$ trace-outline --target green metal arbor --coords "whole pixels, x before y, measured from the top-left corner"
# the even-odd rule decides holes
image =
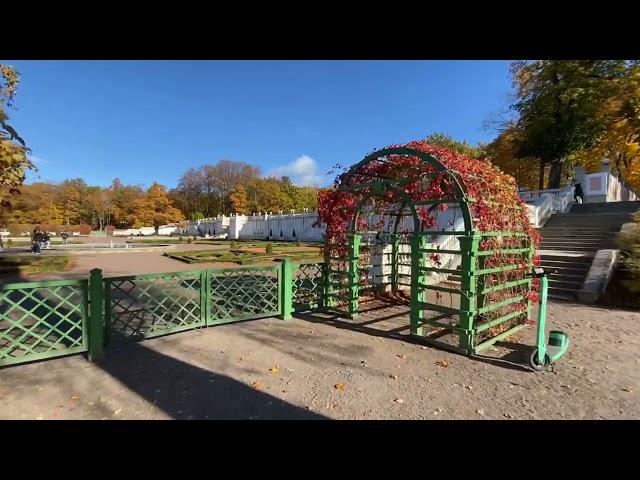
[[[348,249],[346,257],[327,255],[325,270],[325,306],[355,318],[360,310],[360,302],[364,293],[386,291],[396,292],[410,290],[410,334],[426,342],[467,354],[479,352],[523,327],[531,312],[532,278],[527,274],[532,262],[533,248],[530,236],[523,232],[482,232],[474,229],[471,205],[474,200],[468,197],[457,175],[432,155],[410,147],[393,147],[374,152],[350,168],[342,177],[337,189],[356,195],[359,201],[350,221],[347,235]],[[366,166],[372,162],[385,162],[391,155],[416,157],[429,166],[427,174],[419,175],[424,189],[432,179],[446,177],[451,188],[440,198],[416,201],[405,190],[405,186],[417,178],[389,178],[377,174],[366,179]],[[445,204],[460,213],[461,221],[451,222],[449,230],[440,225],[426,228],[419,215],[419,208],[433,208]],[[363,218],[373,216],[367,206],[373,203],[386,221],[368,222]],[[508,265],[503,261],[497,266],[485,267],[486,259],[497,256],[510,259]],[[378,260],[377,271],[372,274],[371,256],[374,249]],[[393,193],[393,203],[384,200],[389,192]],[[447,257],[447,261],[433,261],[434,256]],[[411,227],[403,230],[399,227],[404,223]],[[361,175],[357,182],[353,181],[355,175]]]

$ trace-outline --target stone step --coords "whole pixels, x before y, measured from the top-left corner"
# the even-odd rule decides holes
[[[539,233],[543,239],[554,237],[552,238],[580,239],[599,239],[608,238],[618,233],[618,232],[589,233],[577,233],[574,231],[566,230],[568,231],[540,231]]]
[[[618,231],[621,225],[627,222],[622,222],[611,225],[598,225],[594,224],[576,225],[565,224],[547,225],[544,227],[539,229],[540,232],[546,232],[553,231],[558,232],[581,233],[588,233],[601,234],[612,233]]]
[[[550,288],[560,288],[568,290],[572,290],[576,292],[581,288],[583,281],[571,281],[563,279],[557,280],[553,278],[549,278],[548,283]]]
[[[549,268],[548,276],[549,280],[564,280],[582,283],[586,277],[589,269],[579,270],[581,269],[557,269],[558,273],[552,273],[554,269],[553,268]]]
[[[559,289],[557,290],[553,290],[549,290],[548,294],[548,298],[550,299],[566,301],[576,301],[576,293]]]
[[[572,261],[557,260],[549,258],[542,257],[540,260],[541,266],[546,267],[567,270],[588,271],[589,268],[592,262],[592,259],[585,261],[580,260]]]
[[[573,245],[569,246],[565,245],[547,244],[542,246],[543,249],[547,251],[570,252],[592,252],[594,253],[600,248],[592,246]]]
[[[590,246],[596,248],[600,245],[607,242],[607,239],[603,239],[582,241],[578,239],[569,239],[565,240],[552,238],[553,239],[545,239],[540,243],[539,249],[544,249],[544,245],[564,245],[568,247],[575,245]]]

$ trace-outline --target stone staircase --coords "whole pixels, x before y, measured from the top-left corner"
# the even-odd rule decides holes
[[[586,277],[596,252],[600,249],[616,248],[615,237],[624,223],[631,221],[631,215],[640,208],[640,201],[628,202],[575,204],[568,213],[552,215],[548,222],[539,230],[543,239],[540,246],[541,266],[547,270],[558,270],[549,275],[549,297],[567,300],[574,300]]]

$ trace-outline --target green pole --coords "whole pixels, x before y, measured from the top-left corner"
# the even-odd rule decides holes
[[[473,233],[471,235],[460,237],[460,249],[462,253],[461,272],[460,318],[458,326],[461,330],[459,337],[459,346],[465,350],[468,356],[473,353],[474,324],[477,308],[477,278],[476,274],[477,266],[477,254],[481,238],[481,234]]]
[[[334,292],[331,286],[331,282],[332,278],[331,274],[329,273],[331,262],[329,258],[326,258],[324,263],[322,267],[323,271],[323,307],[327,309],[334,308],[336,304]]]
[[[357,317],[359,309],[359,263],[361,235],[359,234],[349,234],[349,248],[348,250],[349,260],[349,314],[352,319]]]
[[[93,268],[90,272],[89,284],[90,304],[89,329],[89,361],[96,361],[104,358],[104,331],[103,316],[104,292],[102,270]]]
[[[414,233],[411,238],[411,286],[410,309],[410,335],[423,337],[423,326],[424,312],[421,303],[424,302],[424,293],[426,282],[425,275],[421,268],[425,267],[425,254],[422,250],[426,248],[426,236]]]
[[[209,317],[210,291],[208,277],[208,271],[203,269],[200,273],[200,322],[202,326],[209,325],[210,321]]]
[[[393,293],[396,293],[398,289],[399,257],[399,235],[394,233],[391,237],[392,251],[391,260],[392,264],[391,275],[391,289]]]
[[[280,279],[281,316],[282,320],[289,320],[292,318],[293,308],[293,266],[290,257],[284,257],[281,262]]]
[[[528,265],[532,265],[533,261],[534,252],[533,243],[530,237],[529,240],[529,250],[527,253],[527,261]],[[528,298],[527,303],[527,320],[531,320],[533,306],[532,302],[530,298]],[[531,292],[533,288],[533,284],[532,283],[534,279],[530,278],[527,283],[527,292]]]

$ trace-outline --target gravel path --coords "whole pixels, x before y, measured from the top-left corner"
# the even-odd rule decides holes
[[[187,332],[111,348],[103,364],[93,364],[78,356],[0,369],[0,419],[430,419],[640,419],[640,312],[608,310],[567,303],[550,303],[548,325],[569,333],[572,344],[567,354],[552,370],[536,374],[525,365],[534,342],[534,327],[527,327],[519,336],[502,344],[482,358],[469,358],[413,343],[405,335],[409,328],[406,310],[396,306],[362,315],[357,323],[325,315],[304,315],[287,323],[277,319],[264,319]]]

